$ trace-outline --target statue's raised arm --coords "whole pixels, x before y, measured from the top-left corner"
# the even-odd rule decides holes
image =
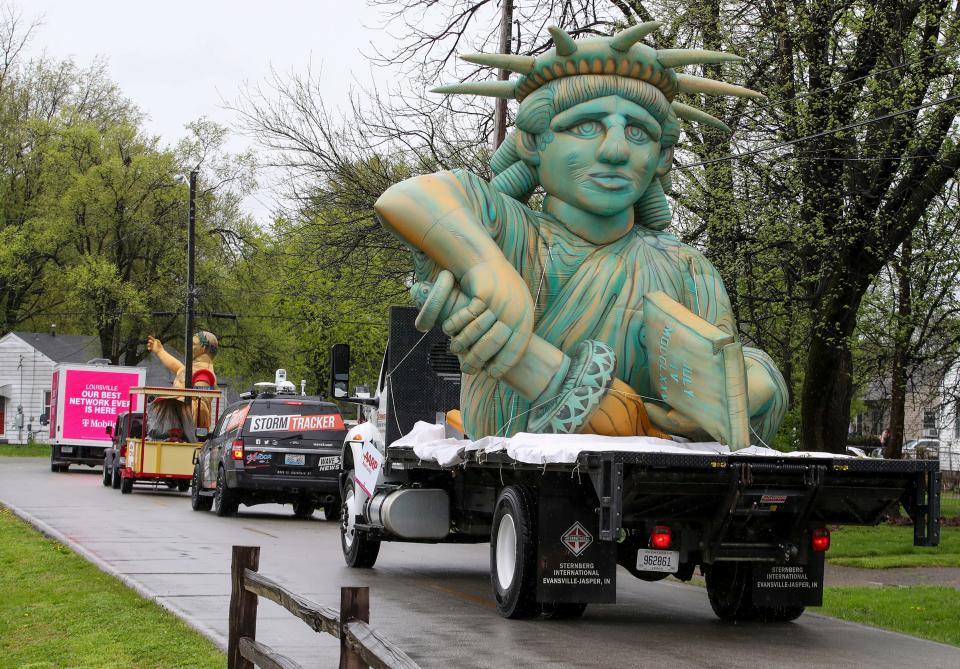
[[[652,22],[631,27],[614,36],[574,40],[558,28],[549,28],[556,47],[538,57],[497,54],[466,56],[468,61],[520,73],[519,79],[458,84],[437,89],[439,93],[485,95],[519,100],[516,125],[490,161],[495,177],[489,182],[465,171],[444,172],[404,181],[385,192],[375,207],[384,225],[414,249],[421,327],[441,323],[465,372],[460,403],[466,431],[473,438],[524,431],[700,437],[705,432],[735,448],[770,439],[779,427],[787,401],[783,379],[767,355],[741,347],[727,296],[716,270],[700,253],[666,232],[671,216],[665,193],[682,119],[729,130],[720,120],[674,99],[681,93],[761,97],[759,93],[727,83],[674,72],[676,66],[741,60],[729,54],[697,50],[655,50],[640,41],[661,24]],[[537,186],[546,193],[541,212],[525,204]]]

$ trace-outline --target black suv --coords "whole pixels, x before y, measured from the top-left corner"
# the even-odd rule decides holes
[[[192,508],[197,511],[214,509],[218,516],[234,515],[241,503],[250,506],[263,503],[292,503],[295,516],[305,518],[311,516],[317,508],[323,508],[327,520],[340,517],[339,480],[341,447],[347,432],[337,406],[316,397],[289,395],[261,396],[231,405],[225,410],[197,456],[191,491]]]
[[[126,442],[129,437],[141,437],[143,416],[142,412],[124,412],[117,415],[115,425],[106,427],[106,432],[111,438],[111,445],[104,450],[103,476],[103,484],[118,490],[121,486],[120,468],[124,467],[124,460],[126,453]]]

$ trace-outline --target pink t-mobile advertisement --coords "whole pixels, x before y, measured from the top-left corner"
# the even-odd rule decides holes
[[[127,373],[92,370],[66,370],[66,377],[62,438],[68,440],[103,440],[108,438],[105,433],[105,428],[109,425],[113,425],[118,414],[129,410],[129,389],[139,384],[139,375],[135,373]]]

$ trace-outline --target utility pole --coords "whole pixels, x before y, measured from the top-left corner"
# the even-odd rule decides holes
[[[195,249],[194,245],[195,233],[195,199],[198,170],[191,170],[189,177],[189,200],[187,246],[187,286],[184,361],[184,388],[192,388],[193,365],[192,360],[194,320],[194,313]]]
[[[511,54],[513,0],[501,0],[501,6],[502,10],[500,28],[500,44],[499,53]],[[498,148],[505,138],[507,118],[507,100],[499,97],[496,101],[494,124],[494,149]],[[508,70],[500,69],[498,73],[498,80],[507,80],[509,75]]]

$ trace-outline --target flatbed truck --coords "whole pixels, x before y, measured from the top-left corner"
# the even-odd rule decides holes
[[[509,618],[580,616],[588,604],[616,602],[617,564],[636,577],[651,582],[671,576],[690,581],[698,567],[703,575],[710,604],[720,619],[783,622],[799,617],[807,606],[822,605],[825,554],[830,544],[831,525],[877,525],[901,507],[913,524],[915,546],[939,545],[939,469],[936,461],[857,458],[826,454],[762,454],[604,450],[583,451],[567,462],[531,463],[518,460],[502,449],[464,449],[455,463],[444,464],[418,455],[412,447],[394,445],[403,434],[441,420],[459,403],[459,369],[443,333],[435,329],[423,335],[414,329],[415,307],[393,307],[390,314],[390,335],[376,393],[371,397],[349,397],[349,351],[339,343],[331,354],[331,393],[361,406],[366,420],[349,431],[343,448],[341,542],[346,564],[357,569],[373,567],[383,542],[490,543],[491,588],[500,614]]]

